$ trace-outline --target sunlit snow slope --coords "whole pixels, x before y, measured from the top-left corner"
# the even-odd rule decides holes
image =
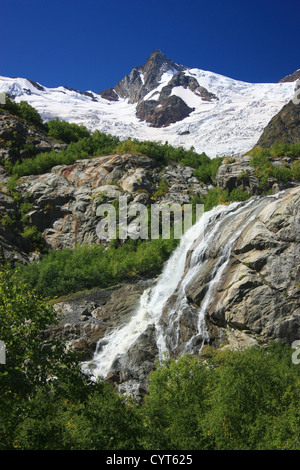
[[[57,118],[84,125],[92,131],[97,130],[124,138],[130,137],[143,140],[155,140],[186,148],[194,147],[197,152],[206,152],[210,157],[239,154],[247,151],[255,145],[269,121],[294,95],[295,83],[291,82],[271,84],[255,84],[234,80],[212,72],[186,68],[184,73],[197,79],[199,85],[215,95],[218,99],[206,101],[189,89],[181,86],[173,87],[171,94],[179,96],[189,107],[196,109],[183,120],[162,128],[155,128],[136,117],[136,103],[130,105],[127,99],[121,98],[117,101],[110,101],[93,92],[81,92],[62,87],[48,88],[26,79],[0,77],[0,92],[5,92],[14,96],[17,102],[24,100],[36,108],[44,120]],[[154,99],[177,71],[171,70],[163,74],[158,87],[145,96],[144,100]]]

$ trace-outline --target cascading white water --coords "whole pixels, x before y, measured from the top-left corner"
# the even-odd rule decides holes
[[[205,228],[205,237],[198,237],[194,248],[184,277],[176,293],[176,301],[174,306],[170,310],[168,316],[168,326],[163,333],[164,337],[173,338],[170,344],[173,350],[179,346],[180,326],[180,320],[182,315],[185,310],[194,311],[194,315],[197,316],[197,329],[195,333],[182,350],[182,354],[191,352],[195,349],[193,344],[198,336],[202,339],[200,350],[208,336],[205,323],[205,314],[214,296],[215,287],[218,283],[225,268],[229,260],[232,247],[235,241],[241,233],[244,228],[255,217],[255,213],[241,225],[238,230],[234,232],[225,245],[221,247],[220,254],[210,275],[210,280],[209,285],[200,307],[196,312],[196,307],[189,303],[186,294],[186,289],[188,285],[192,283],[202,266],[206,257],[206,253],[217,238],[221,223],[226,225],[227,219],[231,219],[233,212],[236,217],[239,212],[246,209],[249,205],[253,204],[254,200],[250,200],[246,204],[234,203],[227,207],[223,206],[222,215],[217,222],[216,219],[217,213],[213,210],[208,213],[208,221],[204,224]],[[198,230],[195,226],[195,232]]]
[[[179,245],[165,265],[162,273],[153,287],[144,291],[140,299],[139,306],[132,316],[130,321],[122,327],[114,330],[99,342],[93,358],[90,362],[83,364],[83,369],[97,377],[106,377],[117,358],[123,357],[139,337],[151,325],[155,325],[157,346],[159,353],[159,358],[163,359],[169,350],[166,339],[169,329],[177,328],[177,338],[179,334],[179,320],[183,310],[187,306],[191,309],[186,297],[185,289],[199,270],[212,241],[216,239],[221,224],[235,214],[244,209],[248,205],[252,204],[253,200],[245,204],[233,203],[228,206],[220,205],[205,213],[183,236]],[[197,335],[206,336],[203,328],[205,311],[211,300],[214,286],[220,277],[228,261],[233,243],[246,225],[250,222],[249,217],[241,227],[228,240],[222,251],[211,276],[211,281],[198,313]],[[176,301],[175,308],[171,309],[167,328],[163,326],[161,319],[164,306],[168,300],[176,290]],[[193,248],[188,271],[183,275],[185,271],[187,254]],[[193,338],[186,345],[185,351],[188,352]]]

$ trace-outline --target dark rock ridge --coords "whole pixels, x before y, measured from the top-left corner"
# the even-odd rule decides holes
[[[203,101],[210,101],[218,98],[214,94],[209,92],[203,87],[201,87],[195,78],[186,75],[181,71],[175,74],[165,87],[163,87],[157,99],[140,100],[137,106],[136,114],[139,119],[144,120],[149,123],[154,127],[165,127],[171,124],[182,120],[189,116],[195,109],[190,107],[179,97],[171,94],[174,87],[182,87],[191,90],[196,96],[200,96]]]
[[[177,64],[168,58],[159,50],[155,50],[150,56],[144,66],[139,66],[133,69],[130,74],[125,76],[114,88],[114,90],[119,97],[128,99],[129,103],[136,103],[159,85],[162,75],[171,69],[174,73],[187,69],[183,65]],[[107,91],[105,91],[100,93],[101,97]]]
[[[284,106],[271,120],[267,125],[257,143],[258,146],[266,147],[270,147],[274,144],[286,143],[293,144],[298,144],[300,141],[300,104],[295,104],[292,100]]]
[[[190,108],[180,97],[173,95],[161,100],[157,101],[152,100],[142,101],[137,105],[137,109],[136,114],[138,118],[145,121],[149,123],[154,127],[165,127],[171,124],[182,120],[189,116],[192,111],[194,111],[194,108]]]
[[[300,69],[297,70],[291,74],[279,80],[279,83],[292,82],[297,80],[300,79]]]
[[[80,91],[74,88],[69,88],[71,87],[64,86],[65,89],[69,90],[87,97],[91,98],[92,101],[97,102],[98,100],[94,95],[94,94],[88,91]]]

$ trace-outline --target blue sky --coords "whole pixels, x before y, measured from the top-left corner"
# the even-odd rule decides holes
[[[1,44],[0,75],[11,77],[17,76],[29,78],[49,87],[63,85],[83,90],[101,91],[114,85],[136,66],[144,64],[153,50],[159,49],[171,59],[184,65],[204,69],[249,82],[275,82],[300,67],[298,44],[300,13],[300,2],[292,0],[179,0],[6,0],[0,0],[0,38]]]

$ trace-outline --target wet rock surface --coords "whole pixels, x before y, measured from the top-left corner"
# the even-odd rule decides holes
[[[46,336],[63,340],[74,350],[78,352],[81,360],[87,361],[92,359],[98,342],[112,330],[121,326],[129,319],[139,302],[140,296],[144,290],[152,284],[153,280],[136,280],[136,281],[105,289],[95,289],[91,291],[83,292],[70,296],[66,299],[60,299],[54,306],[59,319],[59,324],[49,328],[46,333]]]

